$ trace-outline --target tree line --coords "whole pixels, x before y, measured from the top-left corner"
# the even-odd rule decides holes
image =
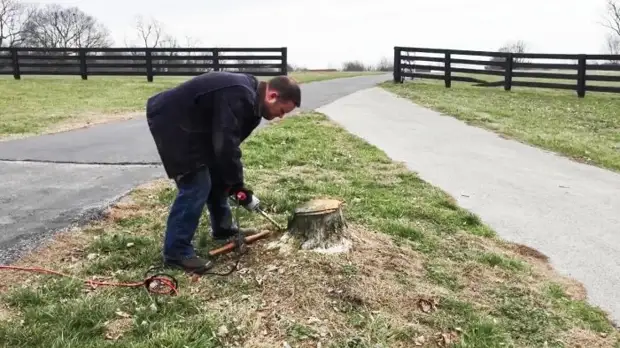
[[[50,4],[42,6],[25,3],[18,0],[0,0],[0,47],[80,48],[103,48],[112,46],[114,41],[108,28],[94,17],[74,6],[64,7],[58,4]],[[162,23],[154,19],[146,20],[140,16],[135,16],[134,40],[124,42],[126,47],[167,48],[186,47],[195,47],[201,43],[192,37],[186,37],[182,41],[166,32]],[[620,0],[606,0],[606,12],[603,17],[601,24],[610,30],[605,39],[605,53],[612,54],[620,54]],[[366,71],[370,70],[387,71],[392,70],[392,62],[384,57],[375,65],[367,65],[359,61],[347,61],[343,63],[342,69],[348,71]],[[527,46],[523,40],[501,46],[499,51],[506,52],[526,52]],[[303,71],[303,67],[288,66],[292,69]]]
[[[14,0],[0,0],[0,47],[31,47],[47,49],[58,48],[68,48],[72,49],[83,48],[107,48],[115,45],[110,30],[93,16],[86,13],[76,6],[62,6],[58,4],[36,5]],[[166,32],[163,23],[155,19],[146,19],[141,16],[135,16],[133,39],[124,41],[124,46],[128,48],[191,48],[200,46],[199,40],[188,36],[181,40]],[[116,60],[116,64],[144,64],[144,53],[126,52],[91,54],[96,57],[108,55],[128,55],[128,60]],[[155,52],[152,64],[166,64],[164,57],[180,55],[176,52]],[[262,63],[247,59],[227,60],[223,55],[218,61],[222,64],[243,64]],[[175,64],[211,64],[211,59],[195,59],[175,60]],[[271,71],[279,68],[254,68],[240,67],[229,70],[240,71]],[[201,72],[212,70],[195,66],[180,70]],[[181,68],[153,67],[154,72],[177,70]],[[137,71],[143,68],[113,68],[117,71],[128,72]],[[194,53],[188,52],[182,54],[189,55],[211,56],[209,52]],[[50,56],[63,55],[63,52],[42,52]],[[108,63],[104,60],[91,60],[97,58],[90,58],[90,63]],[[100,67],[89,69],[93,71],[109,69]],[[47,68],[46,69],[68,70],[64,68]],[[56,59],[52,62],[62,63],[62,60]],[[5,66],[0,68],[5,70],[11,67]],[[74,52],[65,55],[74,56]],[[40,68],[29,68],[34,71]],[[22,61],[29,62],[28,58]],[[44,62],[38,59],[37,63]]]
[[[114,45],[110,30],[93,16],[86,13],[75,6],[64,7],[58,4],[50,4],[42,6],[23,2],[19,0],[0,0],[0,47],[29,47],[52,48],[106,48]],[[124,41],[125,47],[169,48],[182,47],[194,47],[199,44],[198,40],[188,37],[182,42],[165,31],[162,23],[154,19],[146,20],[141,16],[136,16],[134,26],[135,30],[134,39],[130,42]]]

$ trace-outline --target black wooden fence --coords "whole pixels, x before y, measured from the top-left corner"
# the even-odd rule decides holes
[[[0,75],[13,75],[15,79],[20,79],[22,75],[76,75],[85,80],[90,76],[99,75],[134,76],[146,76],[149,82],[153,81],[154,76],[191,76],[210,71],[230,71],[251,73],[257,76],[274,76],[287,74],[287,47],[269,48],[92,48],[84,49],[62,48],[40,48],[20,47],[18,48],[0,48]]]
[[[576,90],[578,97],[584,97],[587,91],[620,93],[620,55],[560,54],[515,53],[406,47],[395,46],[394,51],[394,67],[393,74],[395,82],[402,83],[405,78],[423,78],[445,80],[445,88],[450,88],[452,81],[472,82],[484,87],[503,86],[508,92],[514,86]],[[478,75],[491,75],[503,77],[500,81],[488,81]],[[554,60],[554,62],[534,63],[532,59]],[[546,80],[573,80],[575,83],[560,83]],[[587,84],[593,81],[607,83],[608,85]],[[466,76],[454,76],[453,73],[464,73]],[[435,56],[419,55],[420,54],[435,54]],[[530,81],[517,80],[524,77]],[[462,66],[476,66],[479,68],[464,67]],[[464,59],[471,55],[474,59]],[[490,57],[485,60],[479,57]],[[429,65],[425,62],[435,63]],[[589,72],[600,72],[593,74]],[[556,61],[566,61],[561,63]]]

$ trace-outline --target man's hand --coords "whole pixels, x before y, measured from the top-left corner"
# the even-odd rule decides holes
[[[242,187],[243,188],[235,188],[231,190],[231,193],[238,202],[245,208],[250,211],[256,211],[259,206],[260,200],[254,195],[252,191]]]

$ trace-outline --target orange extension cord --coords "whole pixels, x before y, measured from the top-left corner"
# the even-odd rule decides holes
[[[178,283],[176,279],[168,274],[160,273],[150,276],[140,282],[127,283],[98,281],[81,279],[73,276],[56,271],[37,267],[20,267],[16,266],[0,265],[0,271],[4,270],[51,274],[74,279],[84,282],[92,287],[101,286],[128,287],[135,288],[144,286],[148,292],[152,293],[174,295],[178,295]],[[233,251],[238,247],[237,242],[229,242],[223,247],[210,251],[209,254],[211,257]],[[271,233],[267,231],[245,237],[243,242],[249,244],[254,242],[259,239],[264,238]],[[237,269],[243,251],[237,259],[234,266],[228,271],[224,273],[205,272],[208,274],[223,276],[229,275]],[[156,282],[160,282],[159,287],[168,288],[168,291],[154,290],[150,285]],[[146,272],[148,274],[153,268]]]
[[[89,280],[81,279],[67,274],[47,269],[35,267],[24,267],[0,265],[0,270],[22,271],[27,272],[50,274],[66,277],[82,281],[92,287],[101,286],[128,287],[135,288],[144,286],[148,292],[152,293],[174,295],[178,294],[177,288],[178,284],[177,280],[172,276],[165,274],[156,274],[146,278],[144,281],[130,283],[108,282]],[[150,285],[156,282],[160,283],[158,287],[168,288],[169,290],[165,291],[152,289]]]

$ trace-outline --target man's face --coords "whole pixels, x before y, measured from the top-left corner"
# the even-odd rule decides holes
[[[279,94],[275,91],[270,91],[268,90],[265,97],[263,108],[263,117],[268,120],[272,120],[277,118],[281,118],[295,109],[295,104],[291,101],[283,101],[278,99]]]

